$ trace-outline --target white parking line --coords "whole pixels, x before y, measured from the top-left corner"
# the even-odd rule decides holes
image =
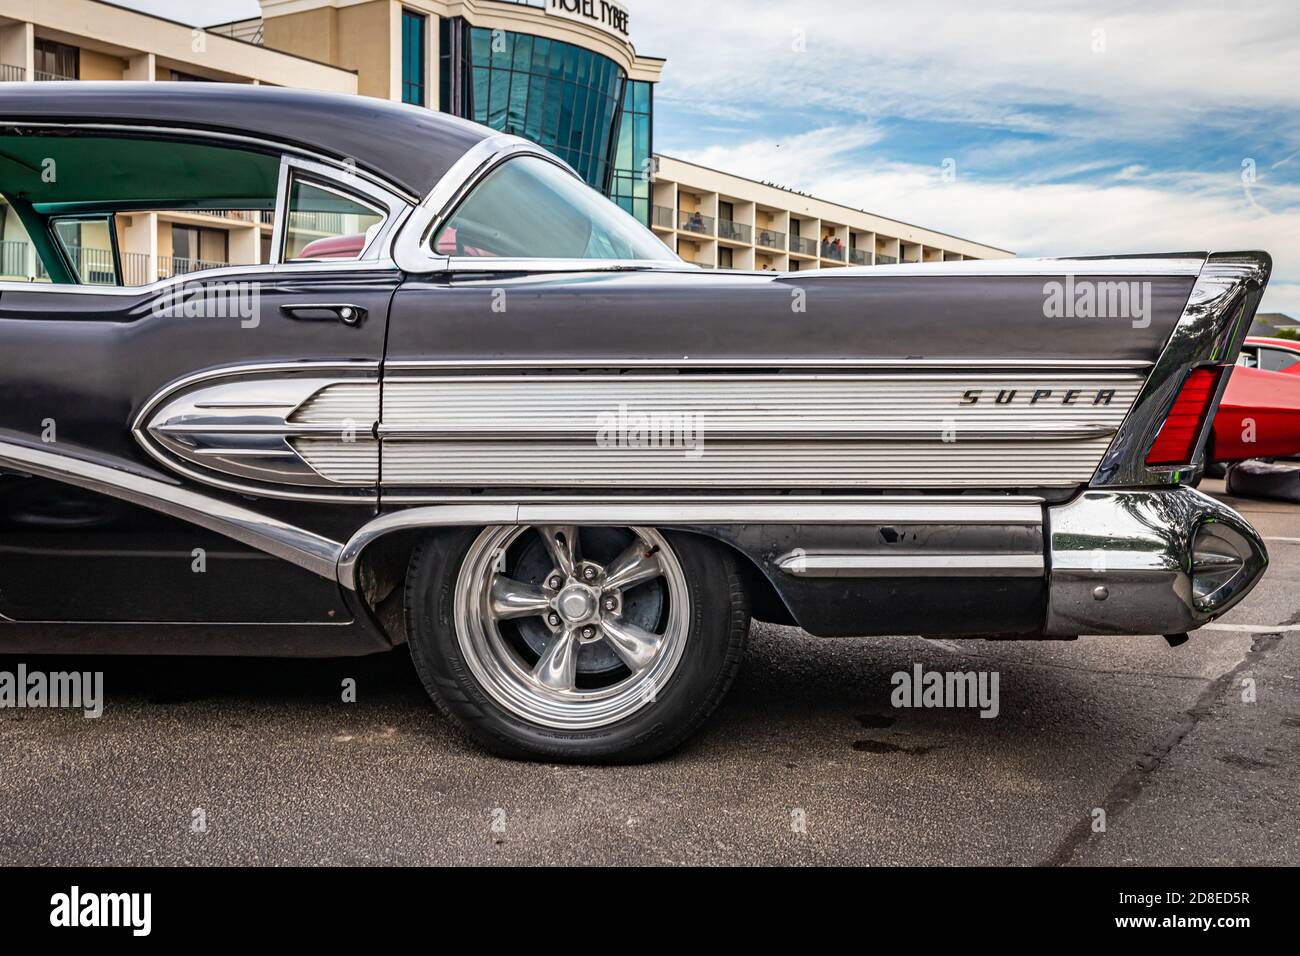
[[[1257,633],[1272,633],[1300,631],[1300,624],[1280,625],[1259,625],[1239,624],[1209,623],[1201,629],[1212,630]]]
[[[1300,537],[1264,537],[1263,540],[1267,542],[1277,542],[1295,544],[1300,544]]]

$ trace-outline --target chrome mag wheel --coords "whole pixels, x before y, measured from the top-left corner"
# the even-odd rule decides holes
[[[592,729],[613,724],[653,704],[681,661],[690,623],[689,595],[681,563],[664,536],[651,529],[565,526],[509,527],[486,528],[471,545],[458,572],[454,609],[456,639],[471,671],[486,693],[515,715],[541,726],[570,730]]]

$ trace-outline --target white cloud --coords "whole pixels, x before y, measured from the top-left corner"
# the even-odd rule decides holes
[[[1272,184],[1264,173],[1248,192],[1237,175],[1195,173],[1164,174],[1132,167],[1104,180],[1089,182],[990,181],[964,175],[959,166],[955,182],[944,182],[940,168],[882,161],[865,162],[854,152],[871,139],[871,130],[830,128],[794,137],[779,149],[767,138],[682,152],[682,158],[752,178],[778,182],[822,198],[1016,251],[1019,255],[1078,255],[1263,249],[1274,257],[1275,269],[1262,309],[1300,315],[1300,186]]]

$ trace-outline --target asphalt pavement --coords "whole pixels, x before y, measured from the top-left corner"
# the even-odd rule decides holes
[[[426,702],[404,650],[373,658],[331,661],[134,658],[22,658],[29,669],[104,671],[106,704],[99,720],[64,710],[0,710],[0,864],[1049,864],[1298,864],[1300,857],[1294,802],[1300,777],[1300,506],[1229,499],[1266,537],[1273,563],[1257,589],[1226,617],[1172,650],[1160,636],[1051,642],[947,641],[914,637],[819,639],[792,628],[754,625],[747,661],[720,712],[688,746],[651,765],[605,768],[509,763],[478,751]],[[998,673],[999,715],[982,719],[975,709],[894,709],[890,676],[919,664],[928,670]],[[344,704],[340,687],[350,677],[357,683],[357,702]],[[0,670],[15,670],[20,659],[0,656]]]

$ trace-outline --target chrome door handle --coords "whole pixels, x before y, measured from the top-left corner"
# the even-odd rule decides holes
[[[365,319],[368,313],[365,308],[347,303],[294,303],[280,305],[281,312],[290,318],[307,321],[337,320],[348,326],[359,326]]]

